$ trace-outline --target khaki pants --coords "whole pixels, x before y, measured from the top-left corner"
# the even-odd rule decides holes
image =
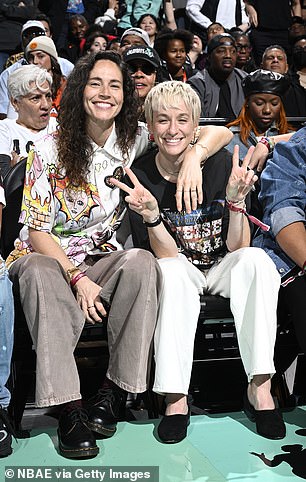
[[[84,325],[84,315],[78,305],[60,264],[54,258],[34,253],[18,259],[10,268],[10,275],[15,285],[19,285],[20,299],[37,355],[36,376],[36,406],[41,407],[60,404],[81,398],[79,378],[73,354]],[[128,391],[136,393],[146,391],[150,360],[152,340],[157,317],[159,291],[162,279],[158,263],[149,252],[138,249],[109,253],[102,257],[87,269],[87,276],[101,286],[101,298],[110,304],[108,320],[108,337],[110,358],[107,376],[117,384]]]

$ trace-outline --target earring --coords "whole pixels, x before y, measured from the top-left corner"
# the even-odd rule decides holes
[[[150,142],[154,142],[155,141],[153,133],[149,133],[149,136],[148,137]]]

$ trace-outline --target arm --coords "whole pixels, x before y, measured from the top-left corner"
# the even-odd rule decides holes
[[[228,128],[221,126],[205,126],[200,129],[199,136],[196,143],[186,152],[178,178],[177,183],[176,203],[178,211],[182,211],[182,201],[184,200],[186,211],[189,212],[197,208],[197,204],[202,204],[203,200],[202,185],[202,176],[201,167],[203,167],[205,161],[229,143],[233,136],[232,132]]]
[[[251,155],[252,155],[253,147],[251,147],[243,161],[241,166],[239,166],[239,148],[236,144],[232,159],[232,169],[226,189],[226,199],[235,206],[233,208],[245,208],[245,198],[258,178],[252,170],[248,170],[248,166]],[[248,220],[244,213],[232,211],[229,205],[229,224],[226,243],[229,251],[234,251],[240,248],[250,246],[250,229]]]
[[[101,301],[99,294],[101,290],[100,286],[93,282],[86,276],[85,276],[75,283],[76,298],[88,322],[100,322],[101,318],[98,314],[99,312],[102,316],[106,316],[106,312]],[[49,256],[55,259],[59,262],[66,274],[68,269],[72,269],[75,268],[61,247],[52,237],[49,233],[44,232],[29,228],[29,236],[31,245],[35,252]],[[88,311],[88,306],[94,306],[97,311],[91,311],[90,317]]]
[[[261,177],[261,190],[259,198],[264,207],[264,218],[271,226],[271,233],[275,238],[281,248],[298,266],[302,267],[306,259],[306,236],[305,232],[306,218],[305,208],[306,210],[305,187],[306,179],[305,148],[306,144],[303,138],[303,133],[297,134],[294,138],[298,140],[279,144],[274,151],[273,158],[269,160],[265,169]]]
[[[252,26],[257,27],[258,25],[258,21],[257,12],[253,5],[249,1],[245,0],[244,1],[245,5],[245,9],[247,14],[249,18],[249,22]]]
[[[201,13],[201,10],[205,2],[205,0],[188,0],[186,6],[186,12],[189,17],[196,23],[203,28],[207,28],[212,22],[213,21],[206,16]]]
[[[146,189],[141,185],[136,176],[129,168],[125,168],[126,172],[130,179],[134,187],[132,188],[112,177],[111,182],[128,194],[125,199],[131,209],[142,216],[144,223],[154,223],[158,218],[160,214],[158,204],[154,196]],[[174,257],[178,255],[178,250],[174,240],[161,221],[156,226],[148,227],[148,234],[151,248],[157,258]]]
[[[276,237],[277,242],[285,253],[301,268],[302,268],[306,260],[306,233],[305,224],[302,222],[295,222],[285,227],[280,231]]]
[[[167,28],[169,28],[173,30],[177,29],[176,20],[175,20],[173,3],[172,0],[164,0],[164,7],[165,21]]]
[[[302,17],[302,9],[301,5],[300,0],[292,0],[291,4],[291,8],[292,14],[293,16],[297,16]]]
[[[261,172],[262,171],[264,167],[269,154],[268,147],[264,144],[260,142],[258,142],[253,153],[249,166],[251,169],[255,169],[259,172]],[[270,139],[276,144],[281,141],[289,141],[292,136],[294,132],[291,133],[283,134],[275,136],[270,136]]]

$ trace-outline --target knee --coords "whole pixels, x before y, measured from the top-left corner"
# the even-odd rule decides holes
[[[133,248],[133,249],[126,251],[126,258],[124,266],[124,273],[128,275],[129,277],[132,276],[133,282],[137,281],[141,282],[149,276],[153,276],[155,279],[161,276],[161,272],[157,261],[155,257],[148,251],[143,249],[137,248]]]
[[[57,271],[62,270],[60,263],[55,259],[46,255],[36,253],[32,253],[23,259],[21,258],[22,263],[18,272],[18,279],[25,278],[30,282],[34,282],[40,277],[44,275],[48,277],[52,271]]]
[[[248,247],[246,248],[242,248],[240,253],[239,260],[237,266],[244,267],[248,272],[257,273],[263,273],[264,277],[270,276],[275,277],[276,280],[279,280],[280,278],[275,265],[271,259],[263,249],[256,247]]]

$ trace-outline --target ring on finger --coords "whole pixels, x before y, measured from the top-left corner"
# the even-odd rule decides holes
[[[88,306],[87,309],[87,311],[92,308],[96,308],[95,307],[93,304],[92,306]]]

